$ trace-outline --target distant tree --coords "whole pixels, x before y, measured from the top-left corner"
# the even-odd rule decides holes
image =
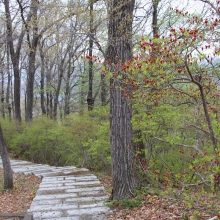
[[[20,87],[21,81],[20,77],[19,64],[21,47],[23,40],[23,36],[24,38],[25,31],[21,31],[19,36],[18,39],[16,47],[15,46],[14,38],[13,33],[13,25],[11,15],[9,0],[5,0],[3,1],[5,8],[6,23],[7,31],[7,43],[9,47],[10,53],[10,57],[12,62],[14,74],[14,97],[15,115],[15,119],[19,121],[21,121],[21,116],[20,97]],[[28,17],[28,21],[30,18],[30,14]]]

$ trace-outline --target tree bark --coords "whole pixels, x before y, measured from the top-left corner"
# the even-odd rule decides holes
[[[157,35],[159,31],[158,24],[158,5],[160,1],[161,0],[152,0],[153,8],[152,24],[153,33],[153,37],[157,37],[155,36]]]
[[[26,91],[27,95],[26,104],[26,114],[25,116],[26,122],[31,122],[33,119],[33,105],[34,91],[33,93],[34,87],[34,83],[35,67],[35,63],[36,51],[32,52],[30,52],[29,57],[29,64],[27,80],[27,86]]]
[[[93,62],[92,58],[93,54],[93,41],[94,35],[93,18],[93,7],[94,1],[92,0],[90,0],[90,28],[89,45],[89,58],[90,56],[89,63],[89,84],[88,93],[87,97],[88,111],[92,111],[94,107],[93,87]]]
[[[3,166],[4,174],[4,189],[12,189],[13,187],[13,175],[12,171],[8,154],[6,146],[3,135],[1,125],[0,126],[0,149]]]
[[[106,79],[105,74],[102,73],[101,76],[101,100],[102,106],[105,106],[106,105],[108,101],[107,102],[108,90],[109,88],[106,82]]]
[[[6,104],[7,106],[9,119],[11,120],[11,103],[9,103],[10,93],[10,88],[12,79],[10,71],[10,56],[9,45],[7,43],[6,47],[7,59],[6,69],[7,71],[7,82],[6,97]]]
[[[132,107],[129,99],[123,96],[123,92],[125,88],[124,78],[127,76],[121,72],[120,65],[124,63],[132,58],[132,53],[131,49],[132,45],[132,33],[133,13],[135,0],[113,0],[109,2],[110,13],[109,18],[109,25],[108,29],[109,33],[107,57],[109,71],[114,72],[110,82],[111,86],[110,97],[110,142],[111,146],[112,168],[113,182],[112,199],[119,200],[128,197],[132,197],[135,189],[138,187],[138,183],[135,171],[134,159],[135,160],[132,144],[132,128],[131,124],[132,112]]]
[[[65,64],[66,58],[71,48],[71,45],[69,45],[66,50],[63,58],[61,59],[58,70],[58,78],[57,87],[55,93],[54,103],[53,116],[54,119],[57,119],[57,113],[59,98],[62,82],[64,74],[65,69],[67,64]]]
[[[25,118],[26,122],[31,122],[33,119],[33,109],[34,89],[35,69],[37,47],[40,36],[38,33],[38,20],[37,13],[39,5],[37,4],[39,4],[37,0],[32,0],[31,3],[31,7],[32,21],[31,19],[32,31],[30,25],[30,24],[25,21],[23,15],[23,9],[20,3],[20,8],[23,20],[25,24],[26,32],[27,36],[27,40],[29,48],[28,59],[28,66],[27,85],[27,105]],[[30,38],[30,32],[31,30],[33,34],[32,41]]]
[[[57,117],[57,111],[58,107],[59,97],[61,86],[62,81],[63,77],[63,70],[64,72],[63,67],[63,63],[61,62],[58,74],[59,74],[58,80],[58,84],[56,89],[54,101],[53,117],[53,119],[55,119],[56,121]]]
[[[71,89],[70,82],[70,78],[73,73],[75,68],[74,65],[74,61],[72,61],[72,53],[69,53],[68,67],[67,74],[65,90],[64,107],[64,114],[65,116],[70,114],[70,97]]]
[[[5,92],[4,88],[5,90],[4,85],[4,75],[3,71],[1,71],[2,85],[1,84],[2,89],[1,96],[1,101],[2,113],[2,117],[5,118]]]
[[[40,88],[41,105],[41,110],[43,115],[46,115],[45,99],[45,93],[44,95],[45,85],[45,57],[43,51],[43,42],[41,46],[40,44],[39,51],[40,49],[41,65],[41,73]]]
[[[15,115],[15,119],[20,122],[21,121],[21,117],[20,98],[20,85],[21,81],[20,78],[19,63],[21,46],[25,32],[23,30],[21,33],[18,39],[16,50],[16,52],[14,48],[13,36],[12,21],[11,17],[9,4],[9,0],[4,0],[5,12],[6,16],[7,36],[7,42],[9,46],[10,51],[10,55],[12,62],[14,74],[14,99]]]

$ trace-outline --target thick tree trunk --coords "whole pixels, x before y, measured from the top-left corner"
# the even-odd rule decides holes
[[[131,124],[132,112],[132,107],[129,99],[123,96],[123,92],[125,88],[124,77],[126,76],[121,72],[120,65],[131,59],[132,55],[131,49],[132,45],[132,26],[133,20],[134,0],[113,0],[109,2],[110,6],[109,25],[108,32],[109,30],[109,38],[107,56],[109,70],[114,73],[111,80],[110,103],[110,112],[111,122],[110,128],[111,136],[110,140],[111,144],[112,168],[113,182],[112,199],[116,199],[119,200],[124,198],[133,196],[134,191],[138,186],[134,164],[134,154],[132,144],[132,128]]]
[[[13,187],[13,175],[10,163],[6,146],[2,132],[2,129],[0,124],[0,149],[3,166],[4,174],[4,189],[12,189]]]

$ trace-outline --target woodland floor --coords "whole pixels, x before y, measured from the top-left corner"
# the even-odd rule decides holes
[[[220,203],[219,199],[215,200],[215,206],[219,207],[219,210],[213,210],[210,207],[208,212],[207,210],[207,206],[197,204],[196,206],[189,209],[183,204],[172,203],[173,199],[162,198],[156,195],[152,194],[146,194],[140,204],[140,206],[132,209],[129,209],[122,205],[112,207],[112,213],[108,219],[111,220],[120,220],[124,219],[129,220],[139,220],[168,219],[178,220],[181,219],[192,219],[197,220],[220,219],[220,215],[218,219],[218,211],[220,211]],[[26,176],[21,174],[14,174],[14,190],[5,191],[0,188],[0,213],[25,213],[30,206],[33,198],[34,198],[37,190],[41,181],[39,178],[30,175]],[[108,192],[111,188],[111,176],[99,175],[100,180]],[[3,172],[0,168],[0,187],[2,186]],[[211,199],[207,204],[212,205],[213,201]],[[20,219],[18,218],[9,218],[12,219]],[[2,220],[7,218],[0,218]],[[207,200],[209,198],[203,198]]]
[[[14,172],[13,176],[14,184],[14,189],[10,190],[3,190],[3,171],[4,170],[0,169],[0,213],[24,213],[28,210],[42,180],[35,176],[31,175],[15,174]],[[4,218],[0,217],[1,220],[6,219],[20,219],[18,218]]]

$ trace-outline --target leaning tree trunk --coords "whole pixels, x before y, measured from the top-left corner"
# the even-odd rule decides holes
[[[0,151],[3,165],[4,175],[4,189],[12,189],[13,187],[13,175],[11,167],[10,162],[8,155],[6,146],[2,132],[2,129],[0,124]]]
[[[132,54],[131,50],[132,44],[132,33],[133,13],[135,0],[113,0],[109,2],[110,6],[109,25],[108,29],[109,33],[107,57],[108,67],[110,71],[114,73],[111,79],[110,104],[110,113],[111,119],[110,128],[111,138],[110,138],[112,162],[113,187],[112,194],[112,199],[119,200],[128,197],[132,197],[134,191],[138,185],[134,164],[134,157],[132,145],[132,128],[131,124],[132,112],[132,107],[129,99],[124,96],[123,95],[125,88],[125,81],[126,75],[121,70],[120,64],[124,63],[132,58]]]

